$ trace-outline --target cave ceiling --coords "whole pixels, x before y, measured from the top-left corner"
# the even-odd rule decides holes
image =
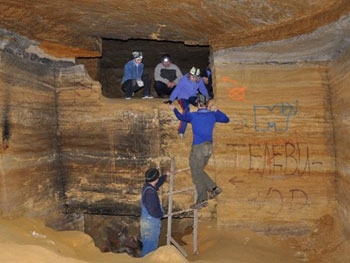
[[[182,42],[189,45],[208,45],[214,50],[251,45],[268,41],[282,40],[311,32],[321,27],[337,20],[342,16],[349,13],[350,7],[350,0],[272,0],[202,1],[194,0],[180,1],[169,0],[131,1],[101,0],[97,1],[91,0],[61,0],[57,1],[27,0],[0,0],[0,28],[17,33],[40,43],[41,48],[50,53],[60,56],[70,55],[84,57],[93,57],[101,55],[101,38],[122,40],[137,39]]]

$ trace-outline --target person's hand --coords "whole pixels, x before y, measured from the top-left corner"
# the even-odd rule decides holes
[[[216,105],[212,105],[211,107],[210,105],[210,111],[216,112],[218,110]]]
[[[167,87],[171,89],[174,88],[175,84],[174,82],[168,82],[167,85]]]
[[[209,83],[209,79],[206,77],[202,77],[202,79],[205,85],[207,85]]]
[[[168,176],[172,175],[171,174],[171,172],[170,171],[166,171],[165,175],[166,174]]]
[[[144,82],[141,80],[137,80],[137,84],[139,87],[143,87],[144,86]]]
[[[172,104],[172,101],[171,100],[167,100],[167,101],[162,102],[165,104]]]

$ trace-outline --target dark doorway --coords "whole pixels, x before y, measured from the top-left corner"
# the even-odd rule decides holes
[[[124,95],[121,89],[121,80],[123,73],[124,64],[132,58],[132,51],[143,51],[143,62],[145,66],[145,73],[148,73],[152,78],[152,93],[155,97],[155,92],[153,86],[153,72],[155,67],[161,60],[161,56],[164,54],[170,54],[172,58],[172,62],[176,64],[181,70],[183,74],[187,73],[192,66],[202,69],[204,69],[208,63],[209,57],[209,46],[194,46],[186,45],[181,42],[160,41],[146,40],[128,40],[128,41],[109,39],[103,39],[102,44],[103,51],[100,63],[100,69],[99,80],[102,85],[102,93],[105,97],[112,98],[120,98]]]

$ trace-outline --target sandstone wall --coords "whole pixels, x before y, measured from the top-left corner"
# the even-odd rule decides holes
[[[336,206],[335,191],[335,169],[332,120],[330,98],[326,66],[310,64],[247,65],[218,63],[215,67],[216,81],[215,103],[232,118],[230,124],[218,124],[215,131],[214,153],[206,170],[224,190],[217,200],[210,201],[210,208],[201,210],[200,217],[216,217],[219,225],[246,226],[259,230],[274,232],[292,232],[299,233],[307,230],[311,223],[326,214],[335,215]],[[138,99],[127,101],[120,99],[106,99],[101,96],[99,87],[88,82],[71,80],[81,76],[70,77],[71,71],[67,71],[66,82],[62,80],[58,102],[60,115],[59,119],[65,168],[68,172],[66,190],[68,206],[71,212],[135,215],[139,214],[139,201],[144,171],[151,165],[160,164],[169,169],[169,159],[174,156],[177,170],[187,169],[192,134],[189,127],[184,140],[178,139],[176,130],[179,123],[159,98],[149,101]],[[192,186],[189,170],[176,174],[175,189]],[[190,194],[175,196],[175,209],[186,208],[194,200]]]
[[[0,47],[0,109],[2,141],[1,145],[0,174],[0,216],[47,216],[54,213],[63,202],[64,188],[64,181],[59,169],[60,164],[57,137],[57,116],[55,88],[54,82],[55,74],[54,68],[58,66],[54,61],[46,60],[28,51],[36,43],[20,38],[7,32],[1,31]]]
[[[267,228],[271,231],[299,231],[315,220],[326,214],[335,215],[335,168],[331,109],[328,80],[325,67],[311,64],[276,64],[246,65],[222,62],[219,55],[215,65],[216,78],[216,100],[219,107],[229,114],[231,121],[228,125],[218,125],[215,135],[215,152],[213,165],[215,164],[215,178],[224,190],[217,204],[217,212],[218,224],[227,225],[248,225],[256,229]],[[290,227],[292,224],[298,228]]]
[[[349,87],[350,77],[350,49],[339,58],[339,59],[330,66],[329,75],[332,98],[332,103],[334,123],[334,131],[336,154],[336,165],[337,177],[336,184],[337,190],[338,208],[342,221],[347,232],[350,232],[350,174],[349,170],[350,148],[349,130],[350,128],[350,118],[349,114],[350,110],[350,91]]]
[[[77,65],[39,58],[36,52],[22,52],[26,48],[18,48],[22,55],[6,52],[1,53],[1,106],[3,139],[1,181],[1,211],[3,215],[30,214],[46,214],[64,198],[68,214],[125,215],[137,216],[140,212],[139,202],[144,172],[150,166],[160,165],[163,170],[170,168],[170,158],[175,157],[176,169],[185,171],[176,174],[175,190],[193,185],[187,167],[192,137],[190,125],[183,141],[177,135],[178,122],[161,99],[141,100],[107,99],[102,96],[100,84],[92,80],[83,65]],[[300,233],[307,230],[311,223],[326,214],[336,215],[334,142],[331,109],[330,88],[326,66],[304,63],[241,64],[230,61],[226,54],[219,53],[214,55],[215,73],[215,102],[231,119],[230,123],[217,125],[214,136],[214,152],[207,168],[208,172],[224,191],[216,200],[211,200],[209,208],[200,211],[201,218],[216,217],[219,225],[248,226],[257,230]],[[175,209],[187,208],[193,201],[193,194],[184,194],[175,197],[174,203]],[[347,68],[342,68],[340,61],[334,65],[332,74],[339,77]],[[339,90],[342,86],[341,81],[334,77],[332,81]],[[339,183],[340,189],[344,189],[345,179]],[[345,209],[346,195],[344,191],[342,202]],[[337,125],[341,126],[343,118],[337,118]],[[162,192],[162,199],[166,204],[167,196]],[[339,96],[339,109],[343,106]]]
[[[66,68],[58,78],[58,90],[59,132],[62,138],[63,158],[64,168],[67,172],[66,191],[68,212],[73,213],[82,213],[116,215],[136,215],[140,214],[139,201],[141,188],[144,181],[143,172],[151,165],[157,165],[154,160],[158,159],[160,154],[159,111],[152,103],[146,104],[145,100],[137,99],[126,101],[122,99],[107,99],[102,96],[100,83],[92,81],[84,71],[82,66],[76,66],[74,70]]]

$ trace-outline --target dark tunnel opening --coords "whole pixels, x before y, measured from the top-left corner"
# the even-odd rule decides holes
[[[143,63],[145,67],[144,72],[148,74],[151,78],[151,91],[153,96],[157,97],[153,86],[154,82],[154,69],[159,62],[160,64],[162,55],[167,54],[171,56],[172,62],[179,67],[183,74],[187,73],[194,66],[203,70],[207,66],[210,54],[209,50],[209,46],[194,46],[186,45],[182,42],[160,41],[133,39],[128,41],[111,39],[102,39],[102,45],[103,49],[102,56],[100,60],[99,80],[102,86],[102,95],[109,98],[122,98],[124,94],[121,88],[121,80],[123,75],[123,71],[125,63],[132,59],[132,51],[141,51],[143,54]]]

